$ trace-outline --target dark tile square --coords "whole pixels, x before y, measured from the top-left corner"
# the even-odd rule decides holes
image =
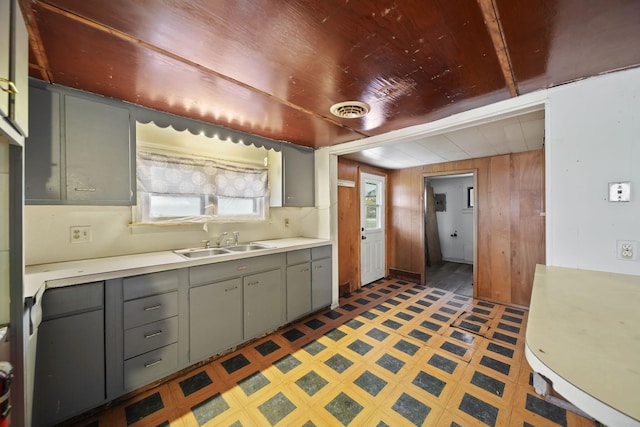
[[[483,301],[478,301],[476,304],[480,306],[491,308],[495,307],[495,305],[494,304]]]
[[[480,361],[480,365],[482,365],[494,370],[505,375],[508,375],[510,371],[510,365],[506,363],[492,358],[488,356],[483,356]]]
[[[511,316],[505,314],[500,317],[504,320],[519,324],[521,324],[523,320],[522,319],[522,318]]]
[[[316,330],[320,328],[325,325],[326,325],[326,323],[316,318],[314,318],[304,323],[306,326],[314,330]]]
[[[202,371],[184,380],[179,382],[180,387],[184,396],[186,397],[211,384],[213,382],[205,371]]]
[[[455,330],[451,333],[450,337],[460,341],[468,344],[472,344],[475,338],[473,335],[456,330]]]
[[[487,350],[494,352],[501,355],[509,358],[513,358],[514,354],[514,350],[494,343],[489,343],[487,347]]]
[[[126,407],[125,408],[125,413],[128,426],[164,408],[164,405],[160,393],[157,392]]]
[[[346,347],[353,351],[362,356],[369,352],[369,351],[373,349],[373,346],[369,344],[358,339]]]
[[[383,320],[382,325],[395,330],[399,329],[402,325],[402,324],[393,320],[389,319],[388,319],[384,321]]]
[[[288,341],[293,342],[305,336],[305,334],[301,331],[295,328],[290,330],[283,333],[282,336],[288,340]]]
[[[287,373],[298,366],[302,363],[296,358],[290,354],[278,360],[273,364],[283,373]]]
[[[387,286],[390,288],[396,290],[396,289],[400,289],[400,286],[399,286],[395,284],[391,284]]]
[[[438,301],[441,299],[432,295],[426,295],[425,298],[433,301]]]
[[[384,301],[384,302],[394,306],[401,304],[401,302],[395,299],[391,298],[388,299]]]
[[[347,335],[346,333],[338,329],[334,328],[323,335],[331,339],[336,342],[343,338]]]
[[[429,406],[405,393],[404,392],[394,404],[392,408],[393,410],[408,420],[413,424],[417,426],[422,426],[431,410]]]
[[[268,340],[256,346],[255,348],[262,356],[266,356],[281,348],[278,344],[271,340]]]
[[[492,336],[493,339],[505,342],[513,345],[517,344],[517,338],[498,332],[494,332]]]
[[[441,296],[446,295],[446,292],[445,291],[437,290],[432,290],[432,294],[440,295]]]
[[[405,362],[389,354],[385,353],[381,358],[376,361],[376,365],[377,364],[382,367],[395,374],[405,365]]]
[[[414,316],[404,312],[398,312],[400,313],[396,313],[395,316],[396,317],[403,320],[408,321],[412,320],[414,317]]]
[[[371,293],[366,296],[372,299],[378,299],[382,297],[378,294],[374,293]]]
[[[228,410],[230,407],[219,392],[192,407],[191,410],[199,426],[201,426]]]
[[[492,394],[492,395],[501,397],[504,395],[505,383],[501,381],[475,370],[471,380],[471,384],[475,385]]]
[[[369,371],[366,371],[353,382],[368,393],[372,396],[377,396],[380,391],[387,385],[387,382]]]
[[[377,291],[383,294],[390,294],[392,291],[388,289],[380,289]]]
[[[522,316],[526,313],[524,311],[508,307],[506,307],[505,310],[507,312],[518,315]]]
[[[490,320],[490,319],[485,318],[477,316],[473,314],[472,314],[468,316],[467,315],[466,320],[473,322],[484,324]]]
[[[416,329],[415,329],[410,332],[409,333],[408,335],[421,341],[426,343],[428,340],[432,338],[432,335]]]
[[[296,381],[294,382],[310,396],[312,396],[322,389],[322,388],[328,384],[328,381],[323,378],[318,374],[314,371],[311,371]]]
[[[242,389],[247,396],[250,396],[264,387],[271,383],[261,372],[257,371],[252,374],[238,382],[238,386]]]
[[[306,352],[313,356],[314,356],[321,352],[322,351],[327,348],[324,344],[321,343],[316,340],[315,340],[311,342],[302,347]]]
[[[439,347],[443,350],[456,355],[460,357],[464,357],[468,350],[467,348],[460,346],[459,346],[448,341],[446,341]]]
[[[362,313],[359,315],[369,320],[372,320],[380,316],[378,316],[378,315],[369,311],[366,311]]]
[[[457,310],[446,307],[441,307],[440,306],[439,311],[452,315],[453,315],[457,313]]]
[[[389,333],[383,331],[376,328],[374,328],[365,334],[368,336],[377,340],[378,341],[382,341],[388,337]]]
[[[351,319],[343,324],[355,330],[358,329],[364,325],[364,323],[356,319]]]
[[[486,315],[490,315],[491,313],[491,311],[483,309],[476,307],[472,308],[472,311],[481,314]]]
[[[462,320],[459,325],[460,328],[466,329],[477,333],[481,330],[481,326],[478,325],[473,323]]]
[[[370,303],[370,300],[363,298],[359,298],[355,300],[355,302],[362,305],[366,305],[366,304]]]
[[[408,296],[403,294],[399,294],[395,296],[397,297],[395,298],[398,298],[406,301],[407,300],[411,297]]]
[[[340,354],[336,354],[326,361],[324,363],[338,373],[342,373],[350,367],[353,363],[353,362]]]
[[[464,301],[466,302],[470,300],[470,298],[464,296],[458,295],[454,295],[453,298],[459,300]]]
[[[274,396],[262,404],[257,407],[273,427],[275,425],[297,408],[281,391]]]
[[[552,404],[530,394],[527,395],[525,408],[534,413],[565,427],[567,426],[566,410]]]
[[[420,326],[433,331],[437,332],[442,326],[442,325],[426,320],[422,322],[421,322]]]
[[[453,301],[448,301],[446,304],[454,307],[461,308],[465,305],[464,304]]]
[[[375,306],[372,308],[382,312],[386,312],[390,310],[390,308],[382,304],[379,304]]]
[[[452,375],[458,365],[458,362],[449,359],[441,356],[437,354],[433,354],[429,361],[426,363]]]
[[[393,346],[395,348],[404,353],[408,355],[413,356],[418,351],[420,347],[404,340],[401,340]]]
[[[415,306],[412,305],[412,306],[407,307],[407,310],[415,313],[418,314],[422,313],[425,310],[419,307]]]
[[[493,427],[496,423],[499,409],[479,399],[472,395],[465,393],[459,407],[459,409],[487,425]]]
[[[324,314],[324,316],[333,320],[337,319],[343,315],[343,314],[339,312],[334,310],[330,310],[330,311]]]
[[[413,295],[418,295],[416,294],[420,293],[412,289],[408,289],[403,292]]]
[[[520,333],[520,328],[515,326],[510,325],[505,323],[499,322],[497,328],[500,329],[513,333],[517,333],[516,334]]]
[[[399,285],[405,285],[409,284],[409,282],[401,280],[398,280],[395,282]]]
[[[339,307],[344,310],[349,311],[349,312],[354,310],[358,308],[357,307],[351,304],[346,304],[342,306]]]
[[[165,419],[165,421],[157,425],[156,427],[170,427],[170,425],[169,421],[166,421]],[[84,427],[91,427],[93,426],[98,427],[98,421],[94,421],[96,422],[90,424]],[[234,427],[233,425],[229,427]]]
[[[438,313],[433,313],[430,317],[437,320],[444,322],[447,322],[451,320],[449,317],[441,315]]]
[[[344,426],[348,426],[364,408],[361,404],[342,392],[340,394],[325,406],[325,409],[341,422]]]
[[[231,374],[249,365],[250,361],[242,354],[239,354],[235,356],[222,362],[221,364],[228,374]]]
[[[417,301],[415,303],[426,307],[430,307],[432,304],[432,303],[427,301],[421,300]]]
[[[414,379],[412,382],[413,384],[427,392],[437,397],[439,397],[442,391],[447,383],[423,371],[421,371]]]

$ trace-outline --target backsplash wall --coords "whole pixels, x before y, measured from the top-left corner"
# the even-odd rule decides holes
[[[131,207],[91,206],[32,206],[25,206],[24,238],[25,264],[29,265],[142,253],[186,248],[200,246],[203,240],[209,240],[214,244],[222,232],[240,231],[241,242],[301,236],[308,237],[318,237],[318,215],[317,208],[271,208],[269,221],[254,222],[209,223],[205,232],[202,225],[162,226],[130,226],[132,211]],[[70,234],[70,226],[91,226],[91,242],[71,243]],[[285,227],[285,219],[289,219],[289,225]]]

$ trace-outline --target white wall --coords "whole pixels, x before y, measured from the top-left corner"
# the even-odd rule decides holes
[[[592,78],[549,90],[546,114],[546,198],[547,210],[546,253],[548,265],[640,275],[640,256],[634,261],[617,260],[616,240],[640,240],[640,69],[636,68]],[[608,203],[608,182],[631,181],[631,203]]]
[[[473,187],[473,176],[468,177],[444,178],[431,179],[430,182],[435,193],[446,194],[446,211],[436,212],[442,257],[446,261],[473,263],[473,210],[466,207],[467,187]],[[457,230],[457,237],[450,237]]]

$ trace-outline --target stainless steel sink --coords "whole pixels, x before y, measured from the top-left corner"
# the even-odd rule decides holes
[[[198,258],[209,257],[226,254],[230,254],[228,250],[221,248],[196,248],[192,249],[179,250],[173,251],[177,254],[183,256],[187,258]]]
[[[258,250],[262,249],[266,249],[269,247],[264,245],[256,244],[244,244],[240,245],[232,246],[225,247],[226,250],[236,252],[244,252]]]

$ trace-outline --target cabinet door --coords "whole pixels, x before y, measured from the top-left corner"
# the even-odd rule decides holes
[[[12,0],[0,0],[0,78],[10,79],[11,35],[11,8]],[[9,93],[2,90],[0,90],[0,117],[9,117]],[[0,87],[7,88],[7,84],[3,82],[4,83],[0,83]]]
[[[106,398],[105,383],[104,320],[104,309],[92,311],[44,321],[39,325],[37,350],[33,408],[34,426],[50,425],[81,413],[104,402]]]
[[[314,178],[315,174],[314,165],[314,152],[299,149],[285,145],[282,150],[283,162],[283,205],[293,207],[313,207],[315,204],[315,187]]]
[[[332,267],[331,258],[327,258],[312,262],[312,309],[315,310],[330,305],[332,301]]]
[[[311,311],[311,273],[310,262],[301,264],[287,267],[287,276],[286,280],[287,288],[286,296],[287,304],[287,321],[291,321]]]
[[[60,94],[32,86],[29,91],[30,103],[30,112],[32,123],[38,124],[30,129],[30,135],[25,144],[25,202],[35,204],[50,201],[60,201],[62,196],[61,189],[61,165],[60,134]]]
[[[242,278],[237,278],[230,280],[191,288],[189,292],[190,354],[189,358],[191,363],[199,361],[235,346],[243,340],[242,316]]]
[[[243,277],[244,295],[244,339],[247,340],[258,336],[273,330],[284,323],[284,303],[282,271],[279,269]]]
[[[28,96],[29,87],[28,80],[28,35],[24,19],[18,3],[16,1],[13,5],[13,17],[14,21],[13,32],[12,61],[11,77],[18,90],[16,94],[12,95],[13,99],[11,122],[23,136],[28,136],[28,119],[29,115],[28,104],[29,101]]]
[[[134,204],[132,172],[132,147],[129,110],[104,103],[65,94],[65,124],[66,200],[70,202],[93,204],[127,205]]]

